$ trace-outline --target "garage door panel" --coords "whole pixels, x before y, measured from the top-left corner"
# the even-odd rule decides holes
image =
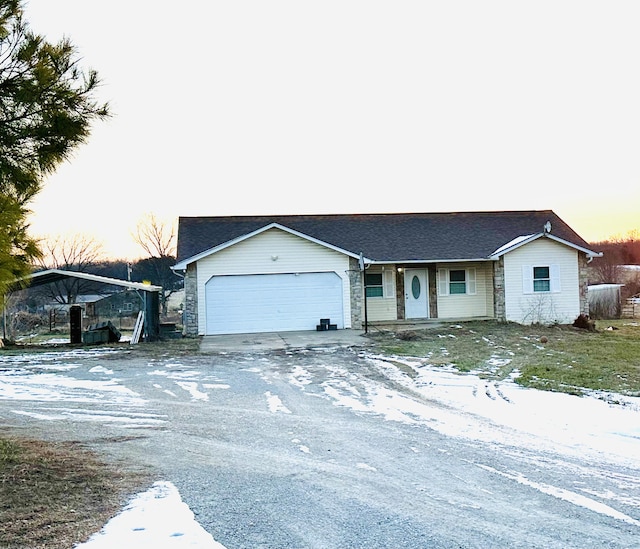
[[[339,328],[343,328],[342,281],[336,273],[301,273],[297,274],[279,274],[224,276],[215,276],[207,282],[206,288],[207,334],[268,332],[273,331],[314,330],[320,318],[330,318]]]

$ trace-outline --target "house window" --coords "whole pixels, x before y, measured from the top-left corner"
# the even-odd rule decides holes
[[[365,275],[366,297],[383,297],[384,293],[383,288],[383,277],[382,273],[366,273]]]
[[[127,311],[129,312],[133,311],[133,303],[129,302],[125,302],[123,305],[123,311]]]
[[[437,273],[438,279],[438,292],[440,296],[455,295],[476,295],[476,268],[469,268],[467,269],[438,269]]]
[[[369,298],[390,298],[395,296],[395,269],[391,268],[379,272],[365,273],[365,277],[366,297]]]
[[[561,292],[561,285],[560,270],[558,265],[539,266],[523,265],[523,290],[525,294],[539,293],[557,293]]]
[[[466,270],[449,270],[449,294],[467,294],[466,274]]]
[[[551,292],[551,287],[550,268],[547,266],[543,266],[539,267],[533,267],[533,292]]]

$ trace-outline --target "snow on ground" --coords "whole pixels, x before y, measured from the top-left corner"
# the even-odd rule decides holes
[[[93,535],[87,542],[76,545],[75,549],[112,549],[117,547],[143,549],[179,549],[193,547],[204,549],[224,549],[224,546],[219,543],[197,523],[191,510],[181,499],[177,489],[170,482],[156,482],[149,490],[136,496],[122,512],[110,520],[101,531]]]
[[[64,372],[70,372],[80,367],[78,360],[86,358],[98,358],[120,351],[108,349],[77,349],[72,351],[39,353],[16,355],[0,355],[0,399],[31,400],[43,402],[66,402],[87,403],[106,402],[120,406],[143,406],[146,402],[138,394],[125,387],[116,379],[97,379],[102,375],[110,375],[114,373],[103,367],[95,367],[90,370],[97,378],[85,380],[62,374]]]
[[[276,395],[271,394],[268,390],[265,394],[269,410],[273,413],[281,412],[283,413],[290,414],[291,412],[282,402],[280,398]]]
[[[390,389],[380,382],[362,377],[356,380],[353,373],[345,369],[327,367],[333,374],[322,384],[326,396],[337,405],[346,407],[360,413],[372,413],[393,421],[424,425],[446,435],[502,446],[505,454],[511,453],[525,459],[521,449],[533,448],[561,460],[563,455],[580,459],[587,457],[602,464],[602,468],[563,463],[565,470],[571,468],[583,475],[612,479],[618,486],[640,487],[640,479],[606,471],[606,464],[615,464],[636,469],[640,452],[640,398],[611,394],[580,397],[525,388],[516,384],[513,380],[487,380],[473,374],[462,374],[451,368],[433,366],[420,359],[368,355],[369,362],[387,377],[407,388],[405,392]],[[640,500],[627,497],[624,490],[619,493],[598,493],[584,489],[582,493],[534,481],[519,472],[498,470],[485,464],[474,462],[470,464],[573,504],[638,527],[639,521],[598,500],[605,500],[640,507]],[[289,383],[300,387],[311,374],[299,369]]]
[[[68,373],[81,367],[77,359],[99,357],[115,352],[109,349],[78,349],[78,350],[16,355],[0,355],[0,400],[33,401],[33,410],[12,410],[15,414],[43,421],[96,422],[128,428],[153,428],[166,422],[166,416],[145,412],[146,400],[114,378],[112,370],[99,365],[87,370],[95,379],[80,379],[72,377]],[[76,545],[77,549],[96,549],[120,547],[181,549],[191,547],[206,549],[225,549],[199,525],[190,509],[182,500],[175,486],[168,482],[157,482],[149,490],[134,497],[126,507],[87,542]],[[193,400],[208,400],[208,395],[198,390],[198,382],[189,380],[200,375],[197,371],[183,372],[169,370],[178,364],[167,364],[168,371],[151,371],[149,375],[166,377],[188,393]],[[103,410],[66,407],[65,403],[105,406]],[[229,389],[228,385],[215,383],[202,386],[211,389]],[[170,391],[164,391],[175,397]]]
[[[414,378],[395,367],[385,356],[371,356],[370,361],[388,377],[415,391],[426,400],[424,406],[412,399],[387,394],[384,388],[371,388],[370,403],[383,414],[403,414],[408,420],[425,422],[432,428],[444,434],[471,438],[488,442],[514,443],[514,435],[524,439],[535,437],[537,445],[542,444],[555,451],[559,449],[574,455],[599,454],[624,465],[636,465],[640,449],[640,398],[609,394],[607,399],[599,398],[597,394],[582,397],[561,393],[525,388],[515,383],[513,378],[499,381],[483,379],[473,374],[463,375],[453,370],[423,364],[421,360],[393,357],[394,361],[401,362],[415,370]],[[477,417],[487,420],[479,430]],[[444,406],[438,408],[433,406],[434,401]],[[619,404],[610,404],[608,400],[615,400]]]
[[[366,354],[364,356],[372,367],[406,390],[391,389],[381,378],[373,379],[332,363],[329,355],[317,374],[297,364],[284,379],[302,392],[313,389],[314,381],[319,382],[325,398],[358,413],[376,414],[388,420],[422,425],[449,436],[502,445],[505,453],[531,447],[554,456],[589,457],[600,463],[616,464],[637,469],[637,458],[640,454],[640,398],[595,393],[582,397],[523,388],[511,380],[488,380],[474,374],[461,374],[452,368],[432,366],[425,359]],[[88,380],[72,377],[82,357],[96,357],[114,351],[84,349],[58,352],[0,356],[0,400],[34,400],[34,406],[28,410],[15,410],[16,414],[46,421],[66,420],[103,422],[123,427],[153,427],[166,421],[166,417],[144,411],[148,402],[113,377],[113,370],[100,366],[91,367]],[[99,549],[103,547],[183,547],[222,548],[199,525],[173,485],[163,482],[140,494],[116,517],[88,542],[77,547],[84,549]],[[473,463],[478,467],[564,500],[637,526],[640,522],[605,504],[603,500],[640,507],[640,501],[625,499],[625,494],[601,493],[587,487],[580,493],[534,481],[517,472],[499,470],[487,464]],[[165,364],[163,369],[150,369],[146,374],[159,381],[168,380],[179,392],[173,392],[158,382],[152,385],[174,398],[187,394],[193,401],[208,402],[208,390],[230,389],[229,385],[178,364]],[[269,411],[273,413],[291,413],[274,390],[264,393]],[[640,486],[637,478],[621,478],[619,482]],[[262,377],[266,374],[259,366],[245,369]],[[365,463],[358,463],[358,468],[375,472],[375,468]],[[496,357],[492,364],[498,368],[507,359]],[[294,440],[301,452],[310,453],[309,448]],[[86,408],[65,406],[65,403],[84,404]]]
[[[446,435],[508,445],[530,445],[535,439],[535,446],[579,456],[586,454],[605,456],[608,461],[635,466],[640,452],[640,398],[608,394],[581,397],[520,387],[512,380],[486,380],[475,374],[461,374],[452,368],[431,366],[421,359],[367,355],[369,362],[387,377],[407,388],[405,392],[390,389],[378,381],[359,377],[345,369],[328,365],[324,367],[330,374],[322,384],[325,395],[338,405],[347,407],[357,412],[375,413],[389,420],[424,425]],[[303,388],[314,375],[298,366],[289,377],[290,384]],[[395,364],[402,364],[406,367],[401,369]]]

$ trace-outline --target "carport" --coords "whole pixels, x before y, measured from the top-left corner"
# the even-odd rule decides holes
[[[40,286],[56,282],[66,278],[76,278],[102,284],[121,287],[131,290],[136,290],[142,299],[144,315],[143,336],[144,341],[154,341],[159,338],[160,322],[159,293],[163,287],[144,283],[134,282],[81,272],[69,271],[58,269],[49,269],[34,273],[22,279],[17,280],[11,291],[15,291],[23,289],[20,284],[26,281],[29,287]]]

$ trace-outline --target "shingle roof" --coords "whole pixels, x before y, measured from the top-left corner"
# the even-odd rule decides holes
[[[408,261],[474,259],[486,258],[500,247],[518,237],[541,233],[546,222],[551,221],[553,235],[580,247],[589,248],[588,244],[551,210],[521,211],[434,213],[303,215],[196,217],[180,217],[178,236],[178,263],[205,251],[251,233],[273,223],[278,224],[339,248],[379,262],[399,262]]]

